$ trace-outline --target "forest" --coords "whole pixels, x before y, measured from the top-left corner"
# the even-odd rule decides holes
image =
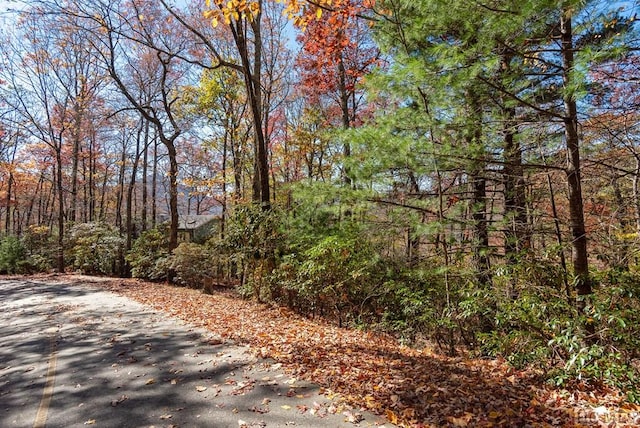
[[[433,343],[444,353],[503,358],[515,367],[544,366],[547,380],[558,386],[578,383],[619,388],[630,402],[640,402],[640,141],[637,110],[640,104],[640,42],[636,1],[580,0],[197,0],[35,0],[0,2],[0,177],[0,273],[23,274],[54,271],[141,278],[211,292],[233,286],[241,295],[342,326],[391,334],[410,346]],[[207,236],[187,239],[180,233],[186,216],[216,216]]]

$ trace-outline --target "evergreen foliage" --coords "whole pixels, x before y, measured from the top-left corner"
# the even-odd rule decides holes
[[[25,273],[28,269],[28,264],[25,259],[26,251],[21,241],[15,236],[7,236],[0,239],[0,274],[10,274]]]
[[[203,288],[208,281],[215,276],[214,264],[212,262],[212,255],[207,247],[203,245],[195,243],[186,243],[182,242],[170,255],[168,261],[168,266],[175,274],[173,281],[178,284],[194,288]]]
[[[114,275],[120,272],[119,266],[123,252],[125,242],[116,229],[103,223],[79,223],[70,227],[66,242],[66,245],[70,258],[69,262],[73,268],[85,273],[94,274]]]
[[[131,267],[131,273],[133,277],[155,281],[161,281],[166,279],[168,274],[168,259],[169,255],[168,246],[168,237],[166,228],[162,227],[158,227],[144,232],[135,240],[130,251],[126,254],[126,260]]]

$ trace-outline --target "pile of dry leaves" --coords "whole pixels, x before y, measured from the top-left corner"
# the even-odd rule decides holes
[[[395,425],[413,427],[539,427],[550,426],[573,427],[595,426],[622,427],[640,426],[640,407],[626,403],[619,392],[610,390],[592,391],[571,391],[555,389],[545,384],[535,373],[515,370],[502,361],[447,357],[428,349],[415,349],[401,345],[392,337],[337,327],[296,315],[287,310],[240,299],[226,293],[206,295],[196,290],[134,280],[111,280],[93,282],[101,287],[131,298],[194,324],[203,326],[221,337],[248,344],[261,356],[275,359],[296,376],[316,382],[329,392],[339,394],[353,404],[387,417]],[[76,277],[58,277],[65,281],[81,281]]]

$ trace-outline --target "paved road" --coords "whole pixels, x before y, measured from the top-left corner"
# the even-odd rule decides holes
[[[0,282],[0,427],[182,427],[342,427],[393,426],[370,414],[350,409],[319,394],[319,387],[289,377],[275,364],[254,358],[245,347],[223,342],[205,331],[122,297],[81,285],[5,279]]]

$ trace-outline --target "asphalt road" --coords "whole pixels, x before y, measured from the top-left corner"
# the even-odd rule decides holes
[[[275,363],[255,358],[246,347],[224,342],[210,333],[125,298],[87,286],[72,284],[0,279],[0,427],[186,427],[347,427],[392,426],[374,415],[349,408],[320,394],[318,386],[289,377]]]

